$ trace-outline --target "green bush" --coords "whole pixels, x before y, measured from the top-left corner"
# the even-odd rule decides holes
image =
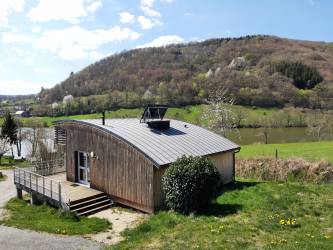
[[[206,157],[189,157],[183,156],[171,165],[165,172],[162,179],[162,187],[166,196],[166,206],[170,209],[186,214],[193,211],[197,211],[201,209],[206,205],[207,205],[211,198],[214,190],[220,178],[219,174],[210,160]]]

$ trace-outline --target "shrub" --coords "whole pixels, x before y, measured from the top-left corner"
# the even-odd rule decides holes
[[[207,205],[211,198],[214,190],[220,178],[219,174],[210,160],[206,157],[189,157],[183,156],[171,165],[165,172],[162,179],[162,187],[166,196],[166,206],[170,209],[186,214],[193,211],[197,211],[201,209],[206,205]]]

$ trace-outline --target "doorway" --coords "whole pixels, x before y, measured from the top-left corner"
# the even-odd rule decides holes
[[[88,153],[79,151],[78,153],[78,157],[77,161],[78,165],[78,182],[85,185],[89,185],[90,183],[90,160],[89,155]]]

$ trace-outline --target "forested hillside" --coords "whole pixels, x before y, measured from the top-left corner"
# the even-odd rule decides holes
[[[44,89],[39,94],[40,100],[45,104],[62,101],[65,95],[72,95],[78,97],[97,95],[102,95],[104,99],[100,100],[102,107],[109,108],[119,106],[141,106],[151,102],[164,103],[171,105],[179,105],[201,103],[207,98],[209,91],[223,87],[227,88],[238,104],[265,107],[280,107],[288,105],[311,108],[333,108],[333,43],[300,41],[260,35],[229,39],[213,39],[205,41],[179,45],[172,45],[161,48],[155,48],[137,49],[110,56],[91,65],[79,72],[73,73],[65,80],[51,89]],[[89,103],[93,99],[83,98]]]

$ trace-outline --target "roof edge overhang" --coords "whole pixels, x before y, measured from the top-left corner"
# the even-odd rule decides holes
[[[124,142],[130,145],[145,156],[148,159],[152,162],[155,167],[159,168],[162,166],[154,160],[149,156],[142,150],[124,138],[113,132],[109,129],[106,128],[102,125],[99,126],[99,125],[92,124],[88,122],[77,120],[59,120],[59,121],[52,122],[54,126],[68,123],[70,124],[71,123],[78,124],[93,128],[101,131],[105,133],[110,134],[115,137]]]
[[[160,164],[153,159],[142,150],[121,136],[111,131],[110,129],[106,128],[106,126],[93,124],[85,121],[80,120],[76,120],[70,119],[72,120],[61,120],[55,121],[53,122],[53,126],[60,125],[68,123],[71,123],[78,124],[93,128],[112,135],[122,141],[130,145],[145,156],[145,157],[151,161],[156,168],[162,168],[171,164],[172,162]],[[214,152],[206,155],[204,156],[210,156],[222,153],[225,153],[235,151],[235,154],[239,152],[241,148],[238,144],[234,144],[238,146],[227,150]]]

